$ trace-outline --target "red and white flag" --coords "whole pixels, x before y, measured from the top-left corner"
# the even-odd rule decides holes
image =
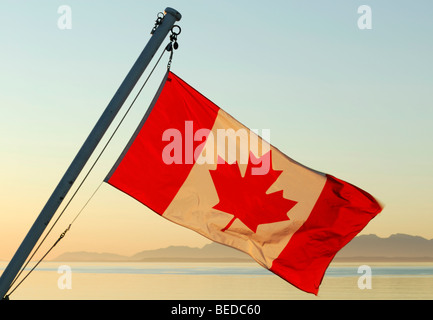
[[[377,201],[368,193],[348,183],[329,175],[308,168],[293,160],[259,137],[174,74],[169,71],[153,102],[132,138],[105,181],[139,201],[160,215],[176,223],[191,229],[214,241],[236,248],[247,253],[260,264],[302,290],[316,294],[326,270],[336,253],[363,229],[370,220],[382,210]]]

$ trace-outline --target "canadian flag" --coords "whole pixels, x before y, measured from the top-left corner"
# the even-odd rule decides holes
[[[382,210],[378,202],[368,193],[348,183],[329,175],[308,168],[288,157],[240,123],[190,86],[172,72],[168,72],[147,112],[130,141],[107,177],[105,181],[144,204],[163,217],[195,231],[212,240],[238,249],[247,253],[260,264],[302,290],[317,294],[324,274],[335,254],[363,229],[370,220]]]

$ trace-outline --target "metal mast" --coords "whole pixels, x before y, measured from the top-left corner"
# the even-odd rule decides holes
[[[165,14],[160,25],[152,32],[153,34],[147,44],[131,69],[103,113],[81,148],[72,162],[34,223],[0,278],[0,299],[5,297],[14,279],[20,270],[46,228],[55,213],[85,165],[117,114],[143,73],[176,21],[181,20],[181,14],[173,8],[165,8]]]

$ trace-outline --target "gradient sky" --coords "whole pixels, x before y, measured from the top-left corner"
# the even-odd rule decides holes
[[[270,129],[272,144],[292,158],[314,169],[331,174],[367,190],[385,205],[384,211],[369,224],[362,233],[386,237],[397,232],[433,238],[433,90],[433,19],[433,1],[405,1],[378,0],[358,1],[310,1],[179,0],[164,4],[154,1],[95,1],[73,0],[57,1],[1,0],[0,5],[0,160],[0,258],[10,259],[82,144],[148,40],[158,12],[170,6],[181,12],[179,50],[175,52],[172,71],[251,129]],[[70,250],[133,254],[141,250],[176,245],[202,246],[209,241],[196,233],[167,221],[109,185],[104,183],[51,257]],[[165,71],[166,55],[101,162],[53,232],[54,239],[66,228],[108,172],[144,113]],[[60,30],[57,25],[59,5],[69,5],[72,10],[72,30]],[[372,8],[372,30],[358,29],[358,7],[365,4]]]

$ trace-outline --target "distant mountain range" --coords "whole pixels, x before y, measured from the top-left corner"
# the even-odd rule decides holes
[[[236,249],[216,243],[210,243],[201,248],[195,248],[184,246],[170,246],[166,248],[142,251],[131,256],[125,256],[108,253],[76,252],[68,252],[61,255],[54,259],[53,261],[100,261],[100,262],[104,261],[147,262],[245,262],[254,261],[248,255]]]
[[[344,260],[363,260],[390,261],[394,260],[401,261],[433,261],[433,239],[429,240],[419,236],[414,236],[403,234],[394,234],[387,238],[381,238],[375,235],[364,235],[356,237],[348,244],[336,255],[335,259]]]
[[[51,261],[110,262],[130,262],[134,261],[139,262],[246,262],[254,261],[248,255],[238,250],[216,243],[210,243],[201,248],[195,248],[184,246],[172,246],[165,248],[153,250],[146,250],[138,253],[132,256],[125,256],[109,253],[77,252],[68,252],[61,255]],[[381,238],[375,235],[363,235],[356,237],[337,254],[333,261],[433,261],[433,240],[428,240],[422,237],[403,234],[394,234],[387,238]]]

